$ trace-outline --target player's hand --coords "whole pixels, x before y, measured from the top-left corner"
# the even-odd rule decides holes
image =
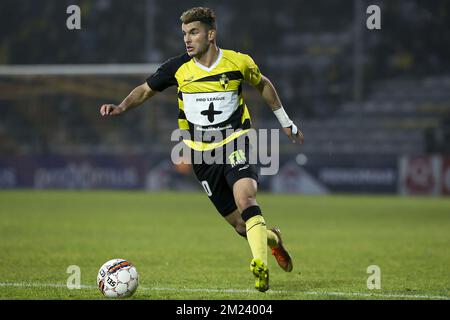
[[[282,128],[285,133],[293,143],[297,143],[298,140],[302,145],[304,142],[304,138],[303,134],[299,128],[298,127],[294,127],[298,130],[297,131],[294,135],[292,128],[293,130],[293,126],[290,127]]]
[[[120,107],[116,105],[112,104],[103,104],[100,109],[100,114],[103,116],[109,116],[118,115],[125,111]]]

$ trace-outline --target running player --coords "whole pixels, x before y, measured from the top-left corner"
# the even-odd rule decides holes
[[[242,95],[242,82],[246,81],[256,88],[264,100],[273,111],[290,141],[303,143],[303,135],[286,113],[274,87],[268,78],[262,75],[258,67],[249,55],[219,48],[216,43],[217,31],[214,12],[210,8],[198,7],[185,11],[181,17],[182,31],[187,52],[168,60],[141,85],[135,88],[119,105],[105,104],[100,107],[101,116],[115,116],[140,105],[149,98],[171,86],[177,85],[179,110],[178,123],[180,129],[188,133],[190,138],[182,140],[192,149],[192,157],[199,156],[201,160],[205,152],[223,152],[223,162],[210,164],[194,162],[193,167],[195,174],[218,211],[235,230],[248,241],[253,257],[249,266],[255,278],[255,288],[264,293],[269,287],[269,271],[267,265],[267,246],[269,246],[280,267],[287,272],[293,271],[292,260],[285,248],[278,228],[268,229],[256,199],[258,175],[254,164],[249,162],[250,145],[246,139],[243,148],[235,149],[230,153],[226,147],[245,137],[251,127],[250,115]],[[220,138],[206,138],[205,132],[220,133]],[[199,140],[193,137],[204,137]]]

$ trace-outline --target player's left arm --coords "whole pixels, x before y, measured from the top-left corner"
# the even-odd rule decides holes
[[[294,144],[298,140],[302,145],[304,142],[304,137],[301,131],[288,116],[284,109],[280,99],[274,86],[268,78],[261,74],[261,79],[255,87],[259,92],[264,100],[272,110],[279,121],[285,133],[291,140]]]

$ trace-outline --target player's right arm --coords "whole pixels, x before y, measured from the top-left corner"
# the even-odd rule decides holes
[[[171,86],[177,85],[177,81],[175,77],[175,72],[183,63],[188,62],[190,58],[187,53],[182,54],[182,55],[169,59],[158,68],[154,74],[147,78],[145,83],[135,88],[119,105],[107,104],[102,105],[100,109],[100,115],[105,116],[118,115],[124,112],[140,105],[145,101],[153,96],[158,92],[162,92],[167,88]]]
[[[126,111],[136,107],[140,105],[158,92],[151,89],[147,82],[132,90],[130,94],[118,105],[110,104],[103,104],[100,109],[100,114],[103,116],[111,116],[118,115]]]

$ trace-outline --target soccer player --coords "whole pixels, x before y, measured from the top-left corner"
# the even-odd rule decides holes
[[[119,105],[105,104],[100,107],[101,116],[115,116],[138,106],[148,99],[170,86],[177,85],[179,110],[178,120],[179,128],[189,133],[189,137],[206,137],[206,132],[221,133],[222,139],[212,138],[200,140],[185,137],[183,142],[190,147],[192,157],[202,156],[207,152],[222,152],[224,161],[219,163],[193,163],[194,173],[218,211],[237,233],[247,239],[253,256],[249,267],[255,278],[255,288],[264,293],[269,287],[269,271],[267,265],[267,246],[269,246],[280,267],[287,272],[292,271],[293,266],[291,258],[283,244],[279,228],[268,229],[256,199],[258,175],[254,164],[249,162],[250,143],[247,139],[243,148],[229,152],[227,147],[246,135],[251,127],[250,115],[242,95],[242,82],[246,81],[256,88],[278,119],[284,132],[293,143],[298,142],[303,143],[303,135],[286,113],[271,81],[262,74],[255,63],[249,55],[219,48],[216,43],[217,31],[214,12],[210,8],[198,7],[185,11],[180,17],[186,52],[163,63],[154,74],[147,78],[145,83],[135,88]]]

